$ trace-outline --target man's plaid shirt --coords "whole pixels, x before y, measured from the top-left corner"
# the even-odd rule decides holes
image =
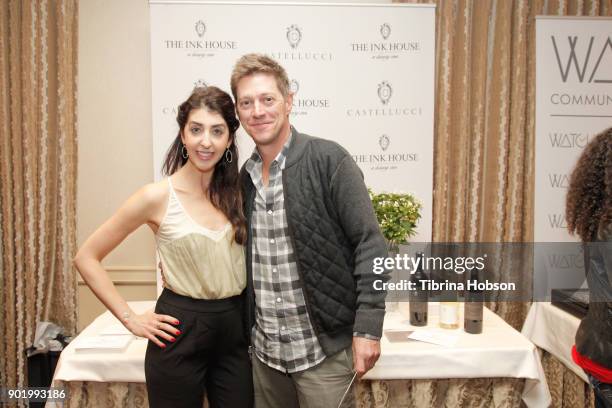
[[[318,341],[309,317],[299,276],[293,245],[289,234],[283,194],[282,176],[287,154],[292,138],[292,134],[270,167],[268,186],[264,187],[262,175],[263,162],[256,149],[245,165],[256,189],[255,203],[251,221],[253,235],[252,244],[252,263],[256,308],[256,317],[252,335],[255,354],[264,363],[271,367],[284,372],[292,373],[304,370],[314,366],[323,361],[325,355]]]

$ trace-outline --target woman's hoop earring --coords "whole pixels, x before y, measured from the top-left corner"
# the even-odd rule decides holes
[[[225,157],[227,163],[231,163],[233,159],[233,155],[229,148],[226,148]]]
[[[189,156],[185,145],[183,143],[181,150],[181,154],[184,159],[187,159]]]

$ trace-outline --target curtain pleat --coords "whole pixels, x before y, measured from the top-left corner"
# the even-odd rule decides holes
[[[0,239],[2,246],[0,256],[0,301],[2,305],[0,351],[0,367],[2,386],[12,388],[27,386],[25,349],[33,343],[37,322],[51,321],[65,328],[67,335],[76,332],[76,277],[71,261],[76,245],[76,181],[77,159],[76,116],[77,28],[78,0],[51,0],[29,1],[11,0],[0,3],[0,84],[1,90],[0,129]]]

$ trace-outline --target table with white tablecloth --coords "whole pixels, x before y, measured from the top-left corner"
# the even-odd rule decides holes
[[[99,316],[76,337],[65,349],[61,354],[54,376],[54,380],[69,381],[123,382],[145,383],[144,364],[144,358],[148,339],[135,337],[126,349],[120,352],[80,352],[75,350],[81,338],[99,335],[105,329],[112,325],[117,325],[121,323],[108,311]],[[139,302],[129,302],[130,308],[137,314],[153,309],[156,301],[141,301]]]
[[[535,346],[491,311],[484,308],[484,333],[479,335],[472,335],[457,329],[458,341],[452,346],[444,346],[414,341],[390,343],[384,335],[381,341],[381,356],[375,367],[366,375],[365,380],[438,379],[457,378],[461,379],[510,377],[525,380],[523,400],[528,407],[547,407],[551,400]],[[144,383],[144,358],[147,342],[143,339],[134,339],[124,351],[119,353],[91,353],[74,351],[74,345],[78,343],[78,337],[62,352],[54,378],[56,384],[76,382]],[[117,325],[117,320],[107,311],[80,333],[79,337],[97,335],[110,325]],[[385,317],[384,330],[397,329],[420,330],[409,325],[399,312],[390,312]],[[154,302],[130,302],[130,306],[138,313],[153,307]],[[430,327],[437,325],[437,304],[429,304]]]
[[[502,318],[484,307],[483,333],[475,336],[457,328],[459,338],[456,344],[449,347],[415,341],[390,343],[384,335],[381,344],[381,356],[375,367],[365,375],[365,379],[412,379],[435,378],[486,378],[509,377],[526,379],[523,395],[523,399],[527,406],[546,407],[551,402],[546,381],[536,348],[532,343],[506,323]],[[422,330],[422,328],[410,326],[404,317],[406,313],[387,313],[383,330],[395,329]],[[429,304],[429,326],[436,326],[438,321],[437,304]]]

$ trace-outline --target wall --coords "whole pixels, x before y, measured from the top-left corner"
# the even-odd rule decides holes
[[[151,97],[149,26],[148,1],[88,0],[79,3],[78,135],[79,139],[79,155],[77,203],[77,238],[80,245],[101,224],[136,190],[152,180]],[[146,225],[135,232],[104,260],[104,264],[121,293],[129,300],[155,299],[154,239]],[[105,309],[86,286],[80,281],[78,290],[79,328],[83,328]]]

